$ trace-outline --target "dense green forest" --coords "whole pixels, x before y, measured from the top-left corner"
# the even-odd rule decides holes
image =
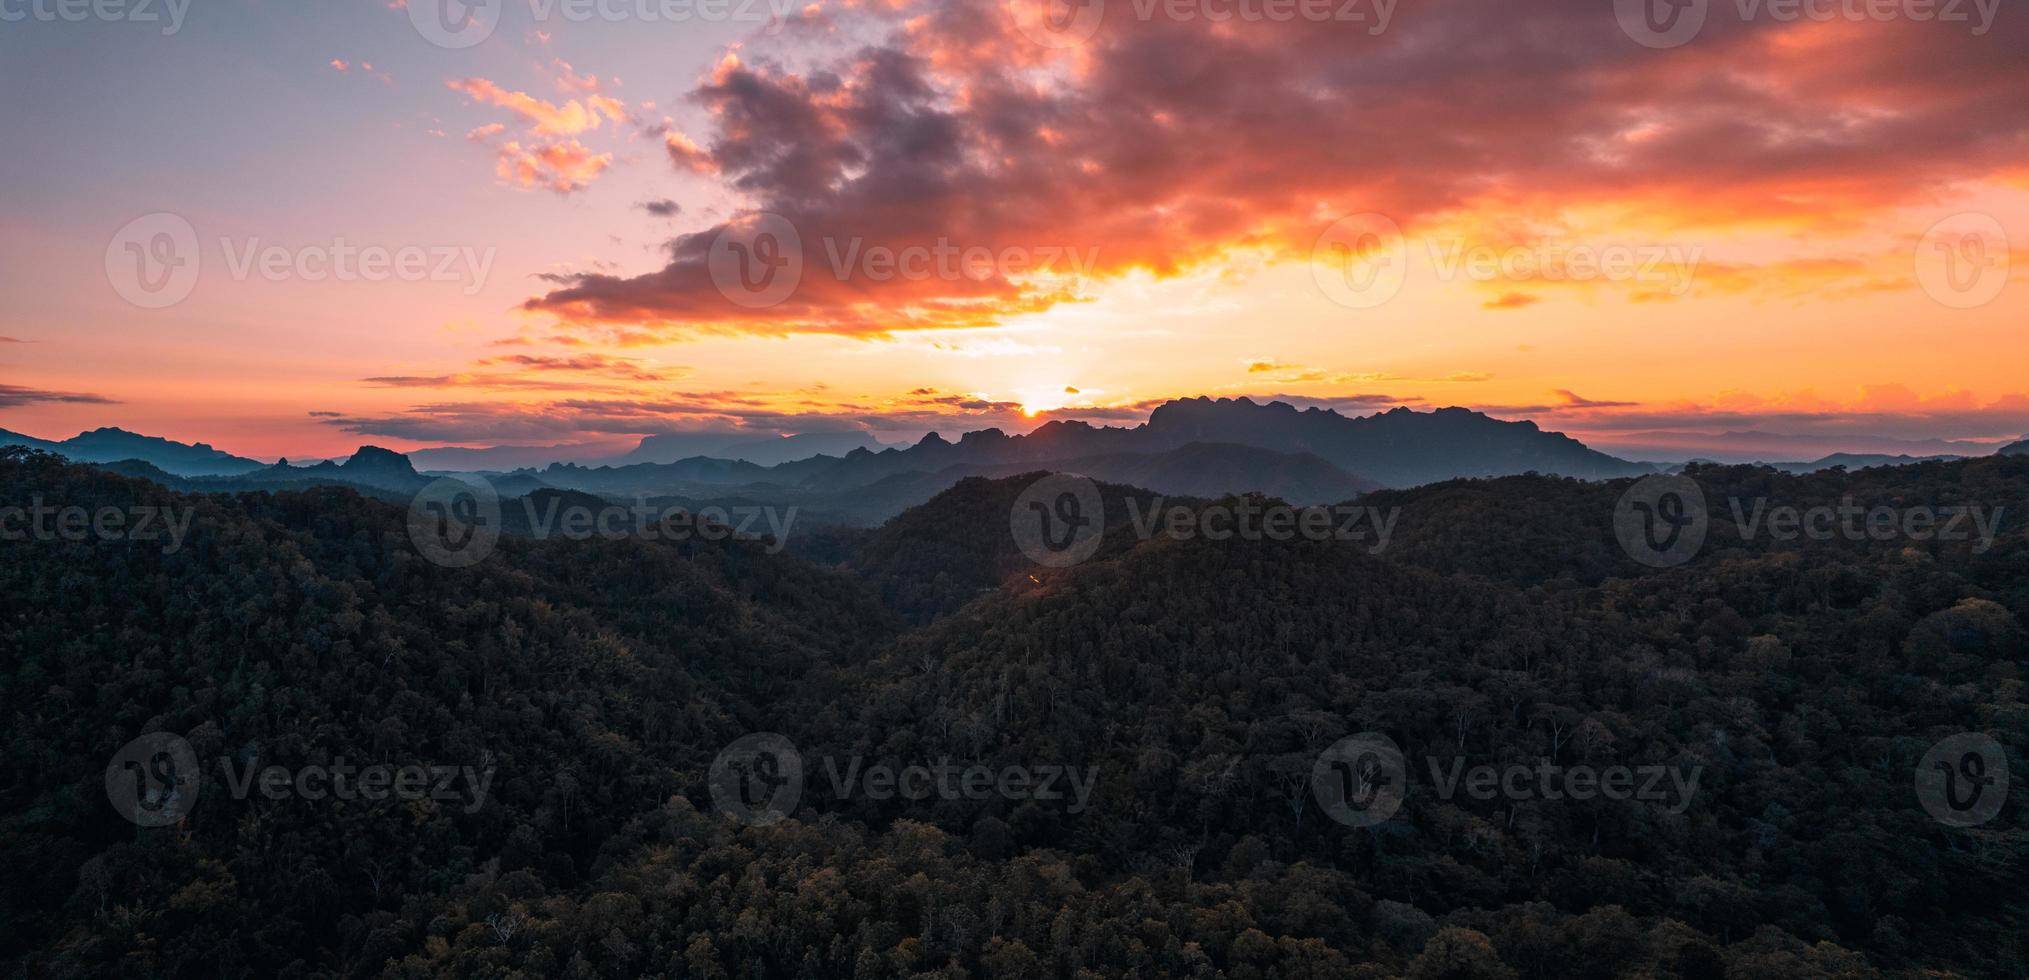
[[[876,530],[799,528],[782,554],[754,541],[535,540],[512,534],[475,567],[441,568],[416,553],[401,505],[340,489],[183,496],[148,482],[19,448],[0,452],[0,503],[183,510],[193,515],[183,544],[55,536],[0,542],[0,684],[9,750],[0,759],[0,961],[13,976],[256,976],[801,978],[1762,978],[2029,977],[2029,833],[2022,820],[2029,728],[2023,672],[2029,653],[2029,456],[1795,476],[1752,466],[1690,470],[1711,501],[1998,508],[2006,517],[1995,540],[1772,540],[1716,516],[1695,560],[1652,569],[1615,543],[1613,510],[1629,484],[1527,476],[1376,492],[1361,503],[1401,510],[1385,551],[1328,540],[1142,540],[1128,528],[1147,492],[1107,485],[1104,546],[1075,568],[1033,568],[1008,535],[1009,510],[1031,478],[969,479]],[[335,765],[443,764],[492,772],[483,800],[235,797],[218,765]],[[1696,772],[1696,792],[1673,800],[1441,795],[1427,765],[1532,766]],[[837,763],[1060,768],[1089,778],[1089,799],[836,794]],[[1932,745],[1967,731],[1997,738],[2018,784],[1998,818],[1961,828],[1932,817],[1913,783]],[[204,766],[195,805],[169,826],[137,827],[109,799],[109,759],[150,731],[181,735]],[[1361,732],[1386,733],[1413,770],[1399,813],[1362,827],[1323,812],[1315,778],[1321,752]],[[715,809],[711,770],[722,748],[753,732],[781,733],[803,756],[805,789],[785,820],[741,822]]]

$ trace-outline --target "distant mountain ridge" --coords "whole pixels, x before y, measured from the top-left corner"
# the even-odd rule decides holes
[[[1096,427],[1081,421],[1052,421],[1025,435],[1010,436],[996,428],[969,432],[954,443],[933,433],[908,449],[877,453],[856,451],[836,460],[820,457],[774,468],[780,482],[803,483],[820,477],[831,484],[866,483],[901,472],[937,471],[964,464],[1049,463],[1059,460],[1129,453],[1152,454],[1172,451],[1194,444],[1238,445],[1287,454],[1310,454],[1346,472],[1385,486],[1410,486],[1463,477],[1492,477],[1533,471],[1589,479],[1645,475],[1656,468],[1600,453],[1563,434],[1542,431],[1533,421],[1503,421],[1459,407],[1426,412],[1399,409],[1366,417],[1348,417],[1326,409],[1299,410],[1284,402],[1199,398],[1171,401],[1155,409],[1146,424],[1130,427]]]
[[[1300,410],[1284,402],[1255,403],[1248,399],[1216,400],[1200,397],[1169,402],[1155,410],[1145,428],[1164,442],[1235,442],[1283,452],[1309,452],[1350,471],[1391,486],[1409,486],[1463,477],[1486,477],[1534,471],[1586,479],[1597,479],[1648,474],[1653,468],[1598,452],[1565,435],[1540,429],[1533,421],[1505,421],[1463,408],[1442,408],[1426,413],[1400,408],[1370,416],[1348,417],[1322,407]]]
[[[17,445],[58,453],[76,462],[103,464],[138,459],[175,476],[234,476],[263,468],[266,464],[220,451],[205,443],[185,444],[162,438],[142,435],[122,429],[107,427],[84,432],[70,439],[58,441],[43,440],[0,429],[0,446]]]

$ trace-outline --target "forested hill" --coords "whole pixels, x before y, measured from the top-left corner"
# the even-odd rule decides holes
[[[1714,569],[1728,560],[1770,555],[1837,554],[1852,560],[1847,571],[1861,575],[1910,553],[1944,561],[1956,573],[1976,576],[1988,587],[2013,591],[2016,611],[2029,610],[2029,532],[2029,456],[1991,456],[1955,461],[1793,473],[1766,466],[1695,464],[1686,471],[1703,490],[1708,528],[1695,568]],[[1584,585],[1650,574],[1655,570],[1632,558],[1616,541],[1611,519],[1618,498],[1634,485],[1628,480],[1596,482],[1532,475],[1485,480],[1457,480],[1405,490],[1380,490],[1359,500],[1370,507],[1400,508],[1401,516],[1387,556],[1446,572],[1469,572],[1522,585],[1561,579]],[[1862,533],[1848,534],[1841,508],[1887,508],[1899,514],[1934,512],[1940,519],[1927,537],[1867,532],[1865,513],[1850,517]],[[1820,522],[1786,537],[1773,533],[1767,520],[1791,510]],[[2000,521],[1991,546],[1981,550],[1977,518]]]
[[[1105,539],[1082,564],[1024,568],[1008,522],[1034,477],[968,481],[884,527],[774,554],[757,542],[505,539],[472,568],[441,568],[416,553],[401,507],[341,489],[182,498],[150,483],[17,450],[0,457],[0,503],[189,511],[183,544],[55,537],[0,542],[0,685],[10,750],[0,761],[0,841],[13,866],[0,887],[0,961],[20,976],[240,976],[871,978],[1696,978],[2001,977],[2029,974],[2029,831],[2023,827],[2029,458],[1802,477],[1743,467],[1697,471],[1712,517],[1702,550],[1677,565],[1643,564],[1616,545],[1615,509],[1636,487],[1518,476],[1383,495],[1389,542],[1133,534],[1153,494],[1102,486]],[[1779,540],[1731,526],[1732,500],[1806,508],[1850,495],[1861,505],[2003,508],[1999,535],[1977,553],[1963,540]],[[234,797],[212,759],[265,764],[431,762],[492,772],[485,794],[405,800]],[[194,806],[171,826],[136,827],[109,802],[109,759],[147,732],[180,734],[207,766]],[[1911,781],[1935,744],[1974,731],[1999,739],[2018,785],[1998,817],[1970,827],[1934,818]],[[803,762],[802,796],[775,820],[734,820],[710,773],[723,748],[762,731],[793,743]],[[1367,823],[1326,808],[1316,780],[1346,736],[1385,732],[1409,764],[1399,813]],[[917,764],[1066,773],[1067,793],[838,794],[838,772]],[[1443,771],[1625,767],[1656,777],[1653,799],[1438,792]],[[1181,501],[1194,510],[1270,501]]]

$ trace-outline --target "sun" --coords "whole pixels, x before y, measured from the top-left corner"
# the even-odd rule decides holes
[[[1081,392],[1078,388],[1065,384],[1054,384],[1019,388],[1013,392],[1025,417],[1033,418],[1043,413],[1066,407]]]

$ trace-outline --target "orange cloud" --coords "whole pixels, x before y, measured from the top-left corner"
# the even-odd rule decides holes
[[[1384,31],[1369,23],[1108,17],[1082,45],[1044,47],[995,6],[955,0],[897,0],[839,8],[790,26],[797,41],[828,36],[847,20],[889,30],[886,40],[797,73],[747,49],[721,61],[690,95],[710,115],[710,139],[663,133],[671,161],[686,173],[720,176],[752,212],[672,241],[667,267],[642,277],[569,276],[526,305],[578,325],[613,325],[667,337],[709,332],[879,334],[924,327],[988,326],[1084,296],[1009,278],[981,282],[850,275],[799,288],[792,299],[762,308],[729,302],[708,273],[711,241],[762,211],[790,220],[805,240],[929,248],[941,239],[990,248],[1051,245],[1093,251],[1092,281],[1143,273],[1161,278],[1229,262],[1236,253],[1297,260],[1340,215],[1386,213],[1412,234],[1470,215],[1533,223],[1576,212],[1615,216],[1616,227],[1657,235],[1832,234],[1888,239],[1922,232],[1893,226],[1895,209],[1934,203],[1959,189],[2021,174],[2020,147],[2029,135],[2029,18],[2003,18],[1985,35],[1907,23],[1817,25],[1738,20],[1724,3],[1696,42],[1663,54],[1633,42],[1598,5],[1410,3]],[[1818,255],[1736,257],[1701,269],[1699,288],[1741,291],[1822,283],[1836,289],[1912,288],[1909,275],[1829,249]],[[1540,296],[1505,281],[1488,306],[1512,310]],[[1681,299],[1680,287],[1618,284],[1633,300]]]
[[[541,136],[575,135],[599,127],[604,118],[623,123],[629,118],[624,104],[618,100],[594,93],[581,100],[573,99],[557,105],[520,91],[508,91],[483,77],[447,81],[447,86],[476,101],[502,107],[519,116],[529,124],[533,134]]]

